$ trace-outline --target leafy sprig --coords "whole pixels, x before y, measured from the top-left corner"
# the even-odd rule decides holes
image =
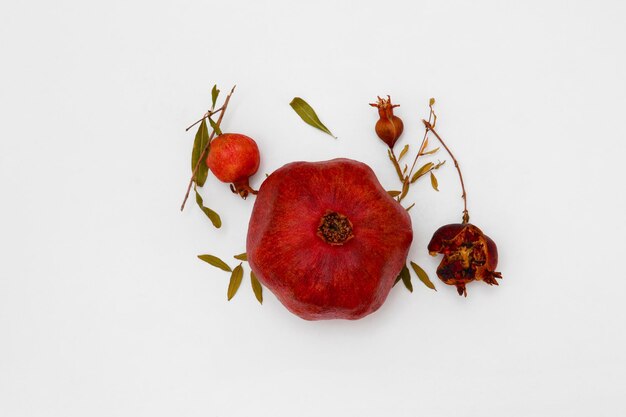
[[[409,144],[405,144],[397,157],[392,147],[388,149],[388,156],[393,165],[401,184],[401,190],[395,190],[387,192],[400,203],[407,195],[411,185],[426,174],[430,174],[431,185],[435,191],[439,191],[437,179],[432,171],[438,170],[445,162],[439,161],[436,163],[428,162],[421,166],[414,172],[419,157],[424,156],[433,155],[439,151],[439,147],[433,149],[427,150],[429,129],[427,128],[417,153],[409,171],[407,163],[402,168],[401,163],[402,159],[408,154],[410,148]],[[429,101],[429,107],[430,111],[428,121],[433,123],[433,128],[437,120],[433,107],[435,101],[432,97]],[[413,204],[407,208],[407,211],[415,205]]]
[[[183,211],[193,185],[197,204],[217,228],[221,227],[221,219],[217,213],[204,205],[202,198],[198,192],[197,187],[202,187],[205,183],[208,173],[208,168],[205,163],[206,157],[210,151],[210,145],[213,138],[217,135],[221,134],[220,126],[231,97],[234,92],[236,86],[233,87],[225,99],[221,107],[216,110],[215,107],[220,91],[215,84],[211,92],[212,103],[211,107],[201,118],[186,129],[187,131],[199,123],[200,125],[196,134],[192,151],[192,173],[180,210]],[[212,117],[219,113],[218,121],[214,121]],[[207,119],[211,128],[211,133],[208,128]]]

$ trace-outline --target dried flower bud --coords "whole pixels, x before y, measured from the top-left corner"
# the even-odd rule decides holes
[[[378,108],[379,116],[380,117],[375,126],[375,130],[379,138],[383,140],[392,149],[397,140],[403,132],[403,123],[401,119],[393,114],[393,108],[400,105],[392,105],[389,94],[386,99],[379,97],[377,103],[370,103],[371,106]]]

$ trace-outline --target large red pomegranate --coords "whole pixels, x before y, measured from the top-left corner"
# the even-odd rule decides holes
[[[307,320],[334,319],[359,319],[377,310],[385,300],[405,262],[412,239],[411,220],[406,210],[383,189],[372,170],[363,163],[347,159],[337,159],[323,162],[296,162],[288,164],[277,170],[264,181],[257,195],[248,230],[247,243],[248,260],[257,277],[293,313]]]

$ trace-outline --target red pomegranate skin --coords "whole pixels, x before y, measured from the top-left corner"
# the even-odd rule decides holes
[[[384,302],[406,260],[413,236],[410,216],[402,206],[387,194],[370,168],[361,162],[348,159],[335,159],[322,162],[293,162],[277,170],[264,181],[257,196],[249,225],[247,240],[248,261],[259,280],[293,313],[306,320],[341,319],[359,319],[377,310]]]
[[[210,150],[206,163],[213,174],[222,182],[236,184],[245,181],[257,172],[260,161],[259,149],[255,141],[251,138],[242,134],[232,133],[224,133],[211,141]]]

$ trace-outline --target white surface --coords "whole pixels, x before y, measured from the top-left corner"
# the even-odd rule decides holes
[[[626,88],[625,3],[617,1],[441,2],[317,1],[297,4],[291,1],[153,2],[7,2],[0,4],[0,191],[0,415],[5,416],[589,416],[625,416],[626,362],[624,252],[624,172]],[[246,281],[232,303],[225,300],[228,276],[195,259],[196,254],[213,253],[226,259],[244,249],[247,222],[254,200],[240,201],[223,185],[210,178],[205,191],[206,202],[223,216],[224,227],[216,231],[193,204],[182,214],[177,211],[186,186],[192,135],[183,129],[206,109],[214,81],[224,89],[238,83],[223,129],[249,134],[260,143],[263,160],[255,185],[269,172],[291,160],[321,160],[345,155],[371,164],[386,188],[396,188],[393,170],[373,132],[376,111],[367,105],[378,94],[392,94],[407,127],[400,145],[418,142],[428,97],[436,96],[441,132],[456,152],[466,176],[472,220],[494,238],[501,250],[502,286],[469,285],[467,300],[437,280],[438,293],[417,284],[413,294],[396,287],[381,310],[361,321],[305,322],[289,314],[267,290],[265,305],[258,306]],[[439,259],[428,258],[424,247],[435,227],[459,219],[461,202],[454,170],[449,164],[439,174],[440,194],[423,181],[411,193],[416,240],[409,256],[433,273]],[[338,138],[337,142],[302,123],[287,104],[296,94],[307,99]]]

